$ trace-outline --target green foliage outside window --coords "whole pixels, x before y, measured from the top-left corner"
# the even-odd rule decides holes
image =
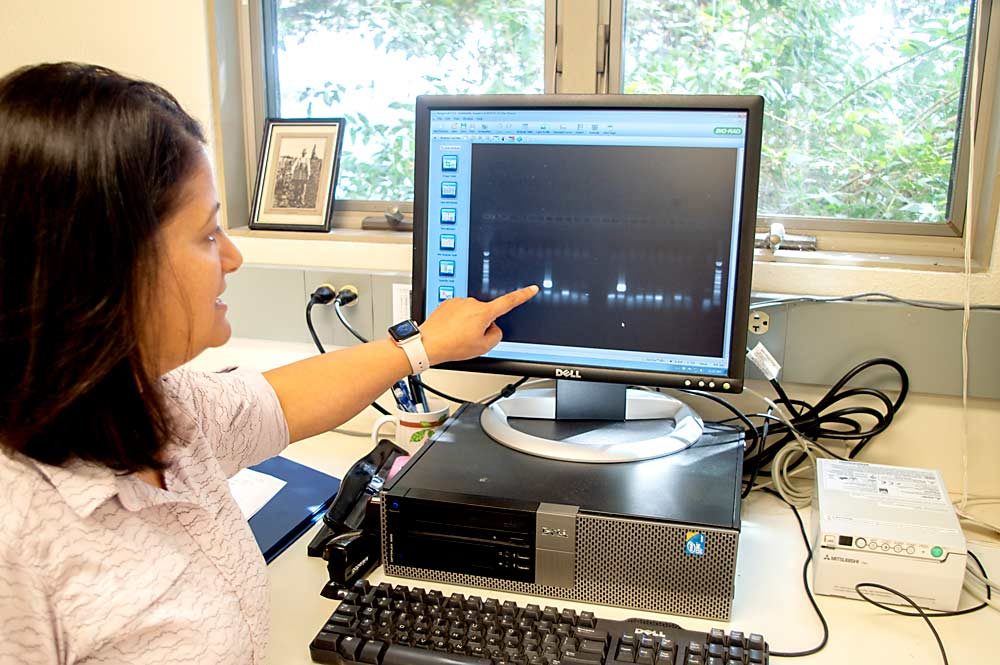
[[[935,222],[946,221],[970,21],[970,0],[631,0],[626,4],[625,93],[760,94],[767,99],[759,210],[766,214]],[[420,73],[419,92],[456,94],[542,91],[543,11],[542,0],[282,0],[278,7],[278,47],[287,53],[312,38],[336,40],[346,33],[363,36],[371,49],[350,62],[335,62],[314,82],[295,90],[282,90],[283,115],[286,101],[304,104],[309,115],[345,115],[348,125],[338,198],[411,200],[413,188],[413,98],[397,99],[385,104],[394,114],[391,119],[371,120],[370,93],[376,82],[347,86],[337,80],[341,68],[364,68],[371,53],[396,54],[413,61],[432,63]]]
[[[543,92],[542,78],[544,13],[542,0],[284,0],[278,7],[279,47],[288,51],[317,33],[332,41],[347,31],[370,39],[370,53],[358,53],[355,61],[332,64],[326,78],[300,90],[281,91],[283,99],[293,98],[305,104],[310,116],[343,115],[347,122],[337,195],[339,199],[413,200],[414,121],[415,99],[397,99],[387,104],[394,113],[391,120],[372,121],[368,97],[375,84],[349,87],[337,81],[339,67],[364,68],[371,53],[401,54],[408,60],[422,59],[430,63],[420,75],[419,90],[421,94],[478,94]]]
[[[700,93],[761,94],[766,100],[759,211],[766,214],[932,222],[946,221],[970,14],[969,0],[688,0],[630,0],[627,9],[625,93]]]

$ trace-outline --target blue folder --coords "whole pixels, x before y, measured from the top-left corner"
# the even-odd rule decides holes
[[[268,564],[309,529],[323,515],[335,496],[340,484],[339,479],[283,457],[278,456],[251,467],[255,470],[285,480],[286,484],[265,506],[249,519],[249,525]]]

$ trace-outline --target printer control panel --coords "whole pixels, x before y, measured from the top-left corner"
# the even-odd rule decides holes
[[[873,537],[842,535],[826,533],[823,537],[822,546],[836,548],[848,548],[874,552],[889,553],[930,560],[943,560],[947,553],[941,546],[909,542]]]

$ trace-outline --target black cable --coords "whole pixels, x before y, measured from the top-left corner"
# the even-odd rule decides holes
[[[312,321],[311,312],[313,306],[318,303],[322,304],[326,304],[330,301],[323,302],[326,295],[320,291],[329,290],[329,287],[321,286],[310,296],[310,300],[307,304],[305,314],[307,327],[314,342],[320,354],[326,354],[325,349],[316,332]],[[376,402],[372,402],[370,406],[383,415],[390,415],[390,412]]]
[[[340,308],[357,299],[356,293],[349,291],[341,291],[331,299],[333,303],[335,312],[339,320],[349,333],[362,343],[367,343],[370,341],[358,332],[346,318]],[[454,397],[430,386],[421,380],[418,376],[414,376],[420,386],[430,393],[459,404],[469,401],[460,398]]]
[[[346,319],[341,309],[342,305],[339,299],[335,299],[333,302],[335,314],[346,329],[350,333],[362,343],[366,343],[369,341],[360,334]]]
[[[453,396],[431,387],[425,383],[419,375],[415,375],[414,378],[420,385],[426,391],[450,401],[461,404],[467,401]]]
[[[755,455],[753,458],[746,460],[752,464],[752,468],[749,479],[745,487],[741,493],[741,499],[746,499],[752,490],[761,467],[759,460],[760,455]],[[766,445],[766,441],[769,434],[768,428],[771,422],[769,418],[765,418],[762,428],[761,437],[761,449]],[[770,409],[767,415],[770,416]]]
[[[789,503],[775,491],[768,488],[763,488],[766,492],[775,496],[791,508],[796,519],[807,551],[807,556],[802,569],[802,577],[804,589],[811,604],[822,625],[823,635],[821,642],[816,647],[798,652],[782,652],[771,650],[769,655],[780,657],[803,657],[817,653],[825,647],[829,638],[829,628],[826,620],[817,604],[809,586],[807,573],[809,565],[812,560],[812,551],[802,518],[795,506]]]
[[[513,383],[508,384],[493,397],[483,403],[484,408],[489,406],[501,398],[506,398],[511,396],[516,392],[517,388],[524,384],[530,378],[526,376]]]
[[[881,590],[895,595],[904,600],[915,609],[920,617],[923,618],[930,629],[935,639],[940,650],[944,665],[948,665],[948,658],[941,638],[929,617],[922,608],[921,608],[908,596],[899,591],[887,586],[875,583],[860,583],[855,586],[855,590],[861,598],[873,604],[883,606],[867,597],[862,591],[861,588],[872,588]],[[776,655],[773,651],[771,655]]]
[[[846,455],[847,459],[853,459],[867,446],[871,439],[889,427],[908,395],[909,381],[906,371],[897,361],[887,358],[874,358],[857,365],[837,381],[815,404],[790,398],[776,379],[770,381],[781,404],[792,414],[790,421],[794,428],[811,441],[832,440],[853,444]],[[872,388],[850,388],[846,385],[864,372],[879,367],[887,367],[899,375],[900,387],[898,397],[894,400],[882,391]],[[770,477],[769,465],[778,451],[796,437],[785,424],[778,422],[770,426],[771,435],[781,435],[772,445],[764,445],[756,462],[761,476]],[[841,405],[845,400],[874,399],[875,405]],[[808,458],[803,453],[789,462],[789,470],[796,468]],[[758,417],[768,418],[761,414],[754,414]]]
[[[726,400],[712,393],[695,390],[681,389],[680,392],[704,398],[714,402],[722,406],[731,412],[739,419],[743,421],[746,426],[745,434],[751,437],[752,441],[746,450],[751,450],[756,449],[760,443],[759,433],[751,421],[741,412]]]
[[[307,327],[312,339],[320,354],[326,354],[325,350],[317,334],[312,321],[311,312],[312,308],[316,303],[315,297],[311,297],[306,307],[306,321]]]
[[[886,611],[903,616],[912,617],[928,616],[932,618],[943,618],[966,615],[987,608],[989,603],[983,602],[976,606],[954,611],[939,611],[922,609],[922,613],[907,612],[881,603],[870,598],[862,596],[868,602]],[[967,549],[967,554],[971,556],[977,565],[986,580],[989,580],[987,573],[983,565],[977,556],[972,552]],[[992,598],[990,584],[986,583],[986,594],[988,599]]]

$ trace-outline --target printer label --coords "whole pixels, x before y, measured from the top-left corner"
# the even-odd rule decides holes
[[[705,537],[704,533],[690,531],[686,533],[684,550],[686,555],[695,556],[705,556]]]

